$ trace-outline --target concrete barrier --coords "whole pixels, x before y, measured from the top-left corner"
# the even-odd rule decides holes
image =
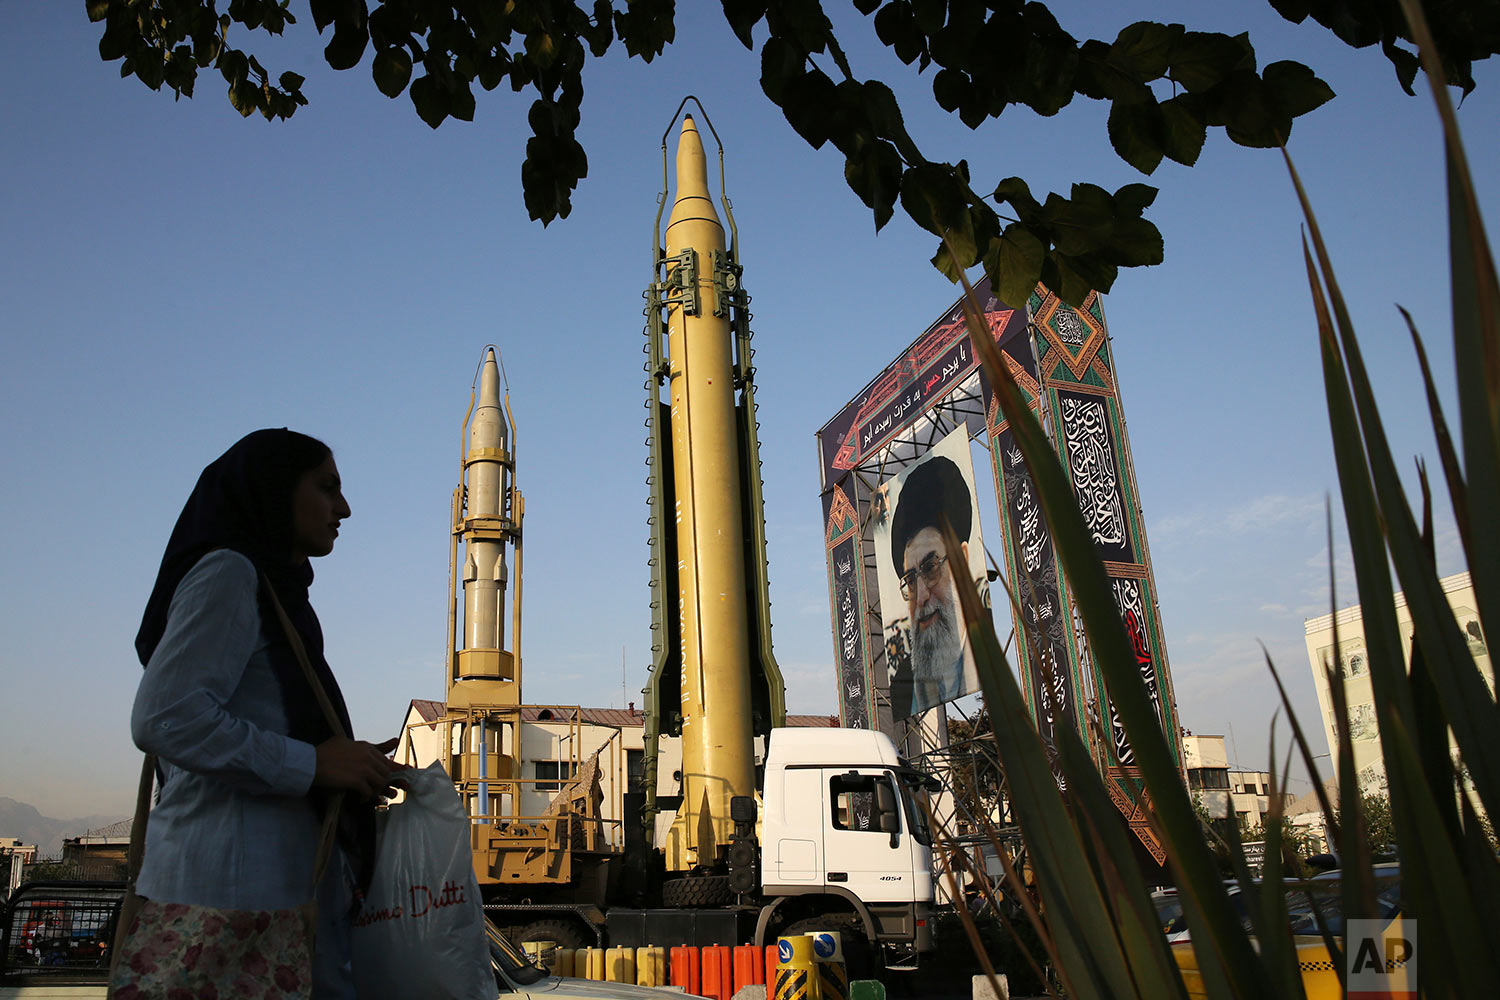
[[[980,974],[972,977],[972,1000],[1009,1000],[1008,978],[1003,974],[997,974],[995,978],[1001,991],[996,993],[987,975]]]

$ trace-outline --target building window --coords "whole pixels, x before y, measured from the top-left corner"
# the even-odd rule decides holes
[[[574,776],[577,767],[572,761],[538,760],[535,764],[537,782],[534,789],[539,792],[554,792],[560,790],[564,781],[569,780]]]
[[[1226,789],[1230,787],[1227,768],[1188,768],[1189,786],[1193,789]]]
[[[644,756],[644,750],[627,749],[626,754],[627,776],[627,790],[631,792],[643,791],[645,783]]]

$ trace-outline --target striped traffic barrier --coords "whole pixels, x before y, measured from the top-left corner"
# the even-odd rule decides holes
[[[773,996],[775,1000],[822,1000],[812,949],[812,939],[805,935],[778,938],[778,957]]]
[[[823,1000],[849,1000],[849,982],[840,933],[835,931],[814,931],[809,934],[821,993]]]

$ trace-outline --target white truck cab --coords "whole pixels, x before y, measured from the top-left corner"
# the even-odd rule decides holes
[[[894,967],[930,947],[929,915],[934,902],[933,843],[922,798],[937,782],[904,763],[888,735],[870,730],[785,728],[771,732],[764,770],[761,839],[762,896],[780,906],[815,896],[834,897],[858,915],[868,940],[880,943]],[[771,906],[762,917],[762,928],[771,922]]]

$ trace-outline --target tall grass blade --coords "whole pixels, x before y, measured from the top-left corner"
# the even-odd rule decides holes
[[[1305,992],[1290,932],[1284,880],[1286,846],[1283,840],[1280,788],[1285,787],[1285,771],[1278,782],[1274,717],[1268,739],[1268,765],[1270,789],[1270,807],[1263,823],[1263,849],[1262,880],[1256,896],[1250,898],[1247,910],[1252,916],[1261,956],[1276,986],[1276,996],[1290,998],[1304,996]]]
[[[962,852],[955,844],[950,832],[945,824],[939,822],[926,801],[921,804],[927,815],[929,826],[935,833],[934,839],[942,858],[942,868],[947,881],[949,897],[954,900],[964,899],[955,875],[956,856],[962,856]],[[992,962],[982,942],[975,920],[967,907],[962,904],[955,906],[972,949],[979,961],[993,995],[997,997],[1004,995]]]
[[[1048,954],[1053,968],[1057,973],[1069,995],[1073,994],[1053,938],[1046,924],[1025,886],[1025,882],[1016,868],[1009,851],[1000,844],[997,852],[1007,883],[1015,888],[1014,894],[1028,919],[1037,931]],[[1039,977],[1046,985],[1050,996],[1055,998],[1059,996],[1048,977],[1043,976],[1032,961]],[[1003,916],[1003,910],[996,910],[1001,913],[1007,927],[1012,927],[1009,919]]]
[[[1469,536],[1470,524],[1468,492],[1452,437],[1439,400],[1423,342],[1410,313],[1398,304],[1398,309],[1404,318],[1412,337],[1423,380],[1439,454],[1457,527],[1467,564],[1472,565],[1474,557]]]
[[[1096,847],[1095,856],[1114,914],[1121,946],[1129,959],[1136,992],[1143,997],[1184,997],[1186,993],[1180,971],[1163,936],[1160,920],[1138,866],[1130,832],[1124,828],[1118,808],[1112,802],[1097,775],[1097,768],[1075,733],[1067,730],[1059,741],[1060,755],[1070,777],[1076,773],[1085,779],[1069,786],[1076,813],[1083,821]]]
[[[1061,960],[1072,981],[1069,995],[1078,997],[1111,996],[1119,984],[1128,982],[1128,963],[1116,944],[1109,911],[1097,882],[1090,876],[1090,861],[1079,832],[1069,816],[1048,761],[1044,745],[1031,721],[1018,687],[973,582],[956,573],[954,580],[968,629],[980,682],[994,721],[993,730],[1011,789],[1013,809],[1027,841],[1047,916]],[[961,545],[945,521],[942,529],[950,559],[963,563]]]
[[[1500,283],[1478,205],[1478,201],[1447,83],[1421,4],[1416,0],[1400,0],[1442,121],[1447,164],[1454,347],[1465,470],[1470,496],[1483,497],[1500,496]],[[1468,563],[1476,594],[1479,614],[1487,635],[1500,621],[1500,527],[1490,517],[1471,521],[1472,543]]]
[[[1374,917],[1375,907],[1371,863],[1358,776],[1354,763],[1346,693],[1340,655],[1336,569],[1331,506],[1330,501],[1325,512],[1329,557],[1329,580],[1334,661],[1322,665],[1329,686],[1335,732],[1336,771],[1340,803],[1336,846],[1343,875],[1340,881],[1344,917]]]
[[[1468,648],[1426,551],[1391,455],[1355,335],[1310,205],[1304,199],[1304,210],[1318,255],[1321,272],[1333,305],[1346,370],[1338,374],[1351,388],[1385,539],[1379,547],[1379,576],[1387,578],[1384,551],[1388,548],[1404,590],[1418,641],[1428,653],[1432,679],[1456,738],[1472,770],[1480,797],[1490,811],[1500,813],[1500,742],[1491,737],[1500,725],[1500,711],[1478,673],[1474,670]],[[1399,655],[1380,672],[1388,692],[1402,696],[1396,706],[1410,731],[1419,731],[1406,692],[1391,682],[1402,661]],[[1359,582],[1362,600],[1369,594],[1377,595],[1383,616],[1389,587],[1366,590],[1377,574],[1368,572]],[[1361,610],[1368,627],[1372,612],[1366,599]],[[1372,678],[1376,657],[1372,646]]]
[[[1402,787],[1408,789],[1412,804],[1409,819],[1416,835],[1402,841],[1403,859],[1402,870],[1403,894],[1408,896],[1415,890],[1423,895],[1420,908],[1413,907],[1421,932],[1422,974],[1439,987],[1428,995],[1443,995],[1445,985],[1459,997],[1500,997],[1500,970],[1492,941],[1493,929],[1480,926],[1473,916],[1479,912],[1471,884],[1441,822],[1434,792],[1423,779],[1422,767],[1409,731],[1400,718],[1394,718],[1390,733],[1381,731],[1389,761],[1400,771]],[[1442,794],[1450,794],[1451,784],[1441,789]]]
[[[1262,643],[1262,652],[1277,688],[1281,701],[1287,712],[1294,740],[1325,818],[1325,827],[1331,840],[1336,842],[1338,838],[1338,824],[1324,784],[1319,778],[1311,750],[1278,671],[1268,652]]]
[[[1182,894],[1184,909],[1195,940],[1207,944],[1220,959],[1202,964],[1206,982],[1223,995],[1262,996],[1270,985],[1252,947],[1240,929],[1219,880],[1213,856],[1199,832],[1199,824],[1181,777],[1180,767],[1141,682],[1119,612],[1067,478],[1040,425],[1023,400],[1002,360],[986,325],[980,318],[972,289],[965,280],[965,313],[970,336],[1028,467],[1057,552],[1085,625],[1092,655],[1106,679],[1107,690],[1131,740],[1143,780],[1152,797]]]

